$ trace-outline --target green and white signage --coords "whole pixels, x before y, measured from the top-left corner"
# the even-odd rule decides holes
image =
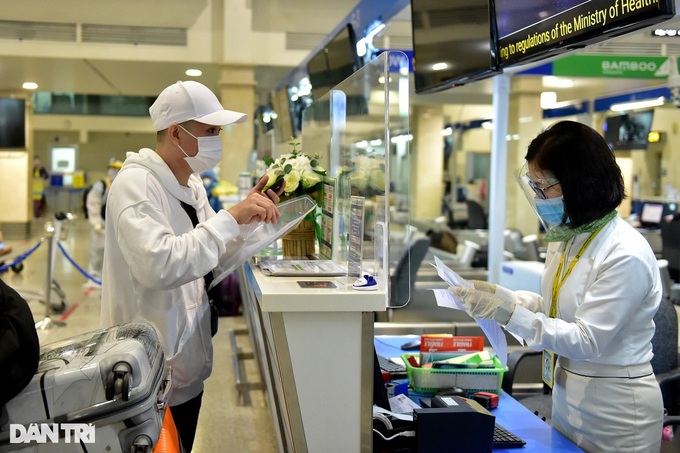
[[[573,55],[561,58],[552,62],[552,74],[556,76],[581,77],[635,78],[656,79],[668,78],[671,61],[668,57],[644,56],[623,56],[583,55]]]

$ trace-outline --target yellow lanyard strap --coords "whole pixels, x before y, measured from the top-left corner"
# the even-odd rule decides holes
[[[582,246],[569,266],[564,276],[560,280],[560,276],[563,267],[566,253],[566,244],[565,247],[565,251],[562,253],[557,271],[554,277],[552,288],[552,297],[549,317],[555,318],[557,314],[558,297],[560,290],[576,264],[591,242],[602,229],[605,226],[603,225],[590,235]]]

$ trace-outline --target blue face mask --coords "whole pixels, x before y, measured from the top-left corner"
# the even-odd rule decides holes
[[[538,215],[547,225],[548,227],[552,227],[561,224],[564,216],[564,205],[562,197],[556,198],[540,199],[536,198],[534,201]],[[565,223],[569,224],[569,218]]]

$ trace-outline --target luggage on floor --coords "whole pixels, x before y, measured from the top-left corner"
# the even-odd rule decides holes
[[[217,308],[219,316],[239,316],[242,303],[239,282],[239,278],[235,270],[226,276],[223,280],[216,285],[210,290],[209,295],[211,299]]]
[[[171,409],[168,407],[165,412],[164,419],[159,439],[154,448],[152,453],[184,453],[185,450],[183,449],[178,432],[171,413]]]
[[[86,333],[42,346],[38,368],[33,378],[24,390],[6,404],[0,416],[0,452],[110,452],[151,452],[159,437],[171,384],[170,373],[154,327],[147,323],[130,323]]]

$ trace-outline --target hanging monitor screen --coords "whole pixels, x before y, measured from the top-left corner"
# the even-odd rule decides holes
[[[425,93],[439,91],[491,76],[499,73],[496,49],[495,23],[489,0],[459,0],[455,1],[431,0],[411,0],[412,30],[414,57],[414,76],[416,93]]]
[[[293,126],[293,121],[291,111],[291,106],[287,87],[282,87],[273,94],[272,101],[274,110],[277,116],[274,122],[275,138],[278,144],[295,137],[296,133]]]
[[[0,149],[22,150],[26,149],[26,133],[25,110],[25,100],[20,98],[0,98]]]
[[[495,10],[499,37],[498,46],[501,66],[506,67],[549,57],[556,54],[602,41],[658,23],[673,17],[675,13],[674,0],[521,0],[495,0]]]
[[[648,146],[648,135],[651,129],[653,114],[653,110],[644,111],[630,112],[606,118],[603,126],[604,132],[604,138],[614,151],[627,150],[645,150]]]
[[[356,36],[351,24],[345,24],[329,42],[308,60],[307,69],[314,99],[318,99],[338,84],[350,76],[362,65],[356,50]]]

